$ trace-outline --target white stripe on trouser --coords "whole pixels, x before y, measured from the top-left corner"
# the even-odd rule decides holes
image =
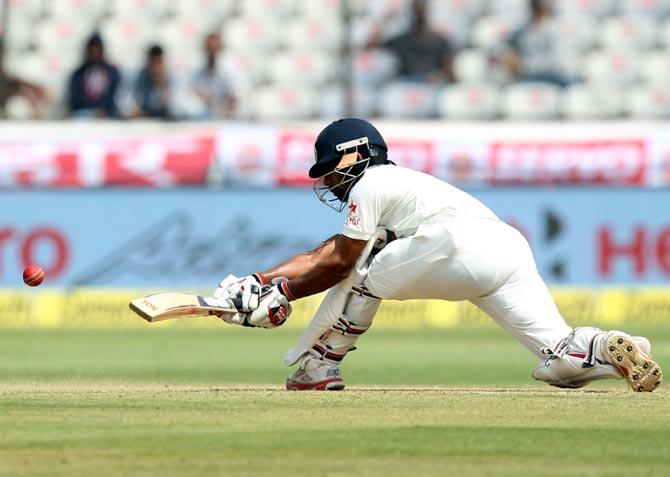
[[[381,298],[401,300],[428,298],[454,301],[469,300],[481,309],[537,356],[542,357],[542,348],[551,348],[572,331],[560,314],[546,286],[538,274],[533,256],[527,241],[517,230],[500,221],[488,219],[456,219],[440,223],[421,225],[414,235],[391,242],[374,258],[364,283],[372,294]]]

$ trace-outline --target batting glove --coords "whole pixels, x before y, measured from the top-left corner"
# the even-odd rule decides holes
[[[292,308],[289,302],[293,297],[288,289],[285,279],[273,286],[265,285],[261,292],[259,305],[255,310],[247,314],[244,325],[255,327],[272,328],[280,326],[285,322],[292,312]]]
[[[240,278],[231,274],[221,281],[213,295],[214,297],[228,299],[232,302],[238,311],[246,313],[253,311],[258,307],[260,294],[262,285],[266,283],[262,275],[257,273]]]

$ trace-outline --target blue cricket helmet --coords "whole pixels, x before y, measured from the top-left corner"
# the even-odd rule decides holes
[[[370,157],[370,145],[379,151],[383,151],[384,160],[388,149],[380,132],[370,122],[357,118],[344,118],[333,122],[321,131],[315,142],[315,157],[316,163],[309,169],[309,178],[319,178],[334,170],[344,154],[355,150],[359,150],[359,146],[368,145],[361,150],[364,158]]]

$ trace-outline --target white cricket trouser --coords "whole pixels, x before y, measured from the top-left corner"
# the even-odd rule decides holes
[[[374,259],[364,282],[370,292],[379,298],[400,300],[415,299],[441,299],[453,301],[468,300],[480,308],[536,355],[542,359],[542,348],[552,348],[572,330],[563,319],[539,274],[528,242],[517,230],[501,221],[489,219],[451,219],[443,222],[421,225],[414,235],[393,241],[380,251]]]

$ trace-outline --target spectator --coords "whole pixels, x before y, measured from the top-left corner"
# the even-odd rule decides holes
[[[33,119],[38,119],[42,117],[45,104],[48,98],[44,89],[38,85],[4,72],[4,64],[2,56],[3,52],[3,46],[0,42],[0,117],[5,117],[6,113],[5,107],[9,99],[17,96],[25,98],[30,108],[30,113]]]
[[[237,101],[233,91],[233,86],[231,78],[218,66],[217,60],[223,48],[219,34],[212,33],[206,36],[205,43],[205,48],[206,62],[204,67],[196,73],[193,86],[196,95],[201,99],[205,106],[202,119],[212,119],[229,117],[234,113]]]
[[[375,29],[366,44],[366,48],[373,48],[382,47],[392,52],[399,59],[399,79],[435,83],[452,82],[454,78],[452,67],[452,53],[450,43],[445,37],[430,29],[428,22],[428,6],[426,0],[413,0],[411,6],[411,25],[406,32],[386,40],[382,40],[383,24],[387,23],[388,17]]]
[[[158,45],[152,45],[148,50],[146,64],[137,77],[134,87],[134,97],[137,107],[137,111],[132,115],[135,117],[143,117],[158,118],[167,120],[174,119],[172,108],[173,82],[167,71],[164,52],[163,48]]]
[[[564,39],[553,14],[549,0],[529,0],[530,18],[529,22],[509,37],[505,50],[501,58],[502,63],[517,81],[533,81],[549,83],[564,87],[574,81],[569,72],[570,51],[569,46]]]
[[[119,118],[120,113],[116,103],[116,96],[121,79],[119,71],[115,66],[106,61],[104,53],[104,45],[101,37],[98,33],[94,33],[86,44],[84,62],[72,73],[69,83],[67,104],[72,117]]]

